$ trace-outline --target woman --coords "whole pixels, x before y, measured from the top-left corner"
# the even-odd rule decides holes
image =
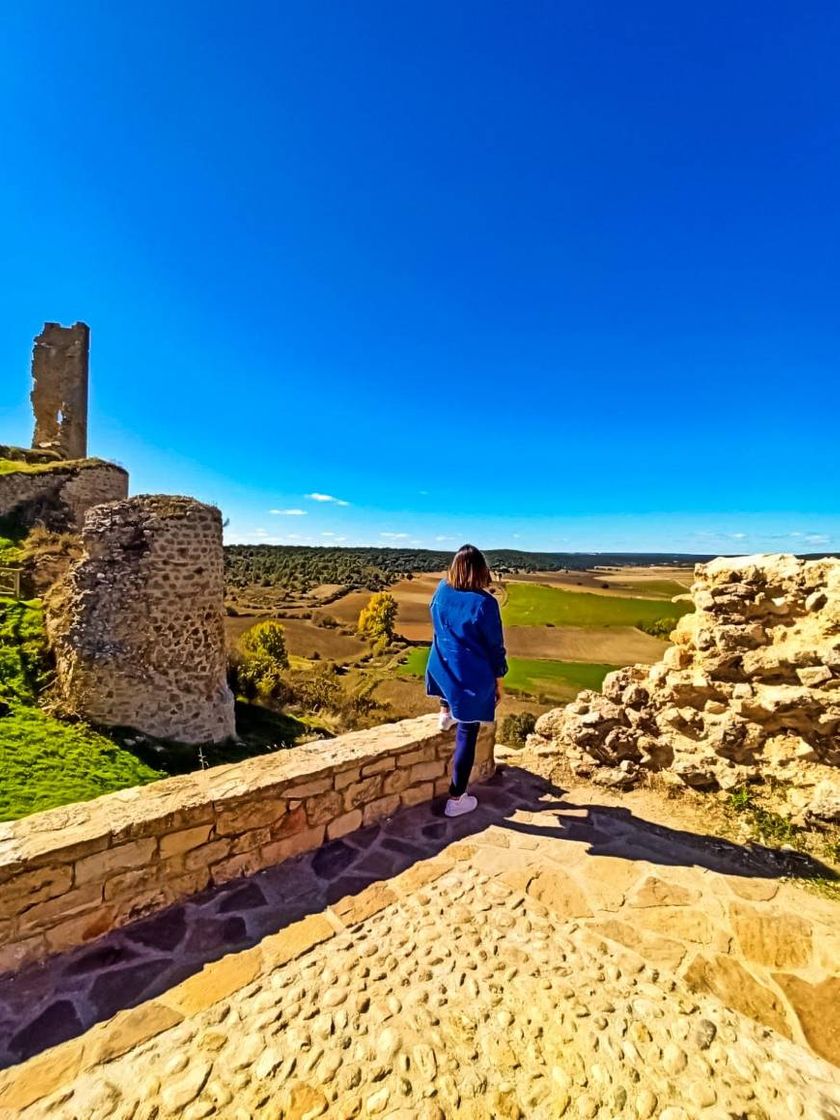
[[[495,721],[495,708],[502,696],[503,677],[508,672],[499,605],[488,589],[493,579],[485,558],[473,545],[465,545],[455,554],[446,579],[439,584],[430,606],[434,634],[426,674],[427,694],[441,700],[440,727],[445,731],[457,723],[456,743],[446,815],[452,817],[471,812],[478,806],[477,798],[466,792],[473,763],[480,723]]]

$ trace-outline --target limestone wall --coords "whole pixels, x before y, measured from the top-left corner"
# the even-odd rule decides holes
[[[87,511],[95,505],[124,499],[128,492],[128,473],[121,467],[101,460],[89,459],[75,462],[45,463],[37,465],[27,464],[26,469],[0,474],[0,518],[9,518],[24,530],[39,522],[56,531],[74,530],[80,527]]]
[[[697,567],[691,593],[696,611],[682,618],[672,636],[675,644],[655,666],[635,666],[607,675],[601,694],[585,691],[568,707],[544,714],[537,722],[538,739],[552,741],[567,754],[577,773],[588,773],[606,784],[631,785],[642,767],[661,771],[692,787],[731,789],[753,779],[775,778],[786,787],[791,811],[806,821],[840,821],[840,624],[840,559],[803,561],[789,555],[760,555],[734,559],[722,558]]]
[[[224,627],[222,525],[220,511],[189,498],[156,495],[138,497],[89,509],[82,530],[83,555],[48,602],[47,627],[56,658],[56,693],[63,708],[99,725],[129,727],[157,737],[191,743],[224,741],[235,733],[233,697],[227,685]]]
[[[101,797],[95,801],[63,807],[0,825],[0,974],[93,939],[111,929],[168,906],[202,890],[275,864],[446,791],[454,734],[439,732],[435,715],[391,724]],[[478,781],[493,775],[493,728],[485,727],[479,737],[473,778]]]

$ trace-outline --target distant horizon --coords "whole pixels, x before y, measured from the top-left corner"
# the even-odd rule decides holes
[[[652,551],[624,550],[557,550],[537,548],[530,549],[491,545],[484,545],[482,551],[488,554],[505,552],[530,557],[548,556],[555,557],[630,557],[655,558],[661,560],[709,560],[717,557],[736,558],[759,554],[736,552],[719,553],[715,552],[696,553],[667,550]],[[332,544],[325,542],[314,544],[288,543],[284,544],[262,541],[237,541],[225,540],[225,547],[253,548],[262,547],[274,548],[327,549],[338,551],[363,551],[439,553],[452,556],[459,546],[451,549],[406,545],[402,546],[375,544]],[[838,552],[826,551],[800,552],[788,550],[788,554],[794,555],[801,559],[815,559],[840,555]],[[786,554],[785,552],[777,552],[770,555]]]

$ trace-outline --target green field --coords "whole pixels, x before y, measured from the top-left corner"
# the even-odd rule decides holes
[[[666,618],[676,619],[692,610],[689,604],[570,591],[538,584],[518,583],[511,582],[506,585],[507,600],[502,610],[503,622],[510,626],[538,626],[551,625],[575,627],[627,627]]]
[[[509,672],[505,680],[505,686],[509,691],[525,693],[532,696],[550,699],[567,699],[584,689],[600,689],[604,676],[619,667],[615,665],[573,662],[542,659],[515,658],[509,658]],[[406,675],[420,676],[424,674],[429,654],[429,647],[414,647],[409,652],[399,671]]]
[[[688,587],[671,580],[643,580],[635,581],[629,579],[622,581],[621,590],[631,594],[637,593],[641,595],[669,599],[677,595],[688,593]]]

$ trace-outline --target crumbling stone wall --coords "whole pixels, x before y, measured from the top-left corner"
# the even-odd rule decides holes
[[[87,324],[79,322],[70,327],[63,327],[56,323],[46,323],[34,342],[32,365],[33,388],[31,396],[35,417],[33,448],[56,450],[64,459],[84,459],[87,455],[89,331]]]
[[[24,531],[39,523],[54,531],[76,530],[80,527],[87,511],[95,505],[124,499],[128,492],[128,474],[123,468],[101,460],[90,459],[77,462],[22,464],[22,469],[0,475],[0,518],[9,520]]]
[[[632,785],[642,768],[664,771],[675,780],[695,788],[730,789],[757,778],[775,778],[786,787],[790,810],[804,820],[840,821],[840,617],[840,559],[802,561],[791,555],[759,555],[736,559],[722,558],[697,567],[691,592],[696,612],[682,617],[671,637],[674,643],[656,666],[637,665],[607,675],[601,693],[583,691],[571,705],[545,714],[537,721],[535,746],[547,740],[567,754],[573,769],[607,785]]]
[[[57,693],[62,708],[100,725],[129,727],[157,737],[191,743],[222,741],[234,735],[234,700],[227,685],[224,628],[222,526],[220,510],[185,497],[153,495],[97,506],[87,512],[82,531],[83,554],[48,601],[48,630],[57,663]]]

